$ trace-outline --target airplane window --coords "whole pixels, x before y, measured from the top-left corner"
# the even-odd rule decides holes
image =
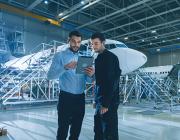
[[[110,49],[116,48],[116,45],[114,44],[109,44]]]
[[[109,44],[105,44],[105,48],[108,49],[110,49]]]
[[[87,44],[81,44],[79,51],[86,51],[87,47]]]
[[[123,44],[116,44],[116,47],[125,48],[127,48],[127,46]]]
[[[90,47],[89,49],[87,42],[86,44],[81,44],[79,51],[79,54],[82,55],[92,55],[92,51]]]
[[[116,45],[114,44],[105,44],[105,48],[109,50],[110,49],[116,48]]]

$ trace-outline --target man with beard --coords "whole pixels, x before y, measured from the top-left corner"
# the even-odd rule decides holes
[[[94,73],[94,69],[93,67],[89,67],[85,69],[85,74],[76,74],[75,70],[77,63],[78,55],[78,51],[80,47],[82,38],[81,34],[77,31],[73,31],[69,33],[68,44],[69,42],[69,48],[68,48],[64,51],[63,51],[56,53],[53,59],[50,69],[49,69],[47,78],[50,80],[50,79],[54,79],[59,78],[60,91],[58,107],[58,123],[57,140],[66,140],[66,138],[68,134],[69,126],[70,128],[70,133],[69,140],[78,140],[79,135],[81,130],[82,122],[84,117],[85,109],[85,96],[84,92],[85,88],[85,84],[87,80],[92,80],[91,77],[92,77]]]
[[[94,118],[94,131],[95,133],[94,140],[117,140],[119,139],[118,134],[118,118],[117,111],[119,104],[119,83],[121,71],[119,67],[119,62],[117,56],[112,53],[105,48],[105,38],[103,34],[101,33],[96,33],[91,36],[91,38],[92,46],[94,50],[98,55],[96,59],[95,60],[95,69],[96,85],[95,102],[96,112]]]

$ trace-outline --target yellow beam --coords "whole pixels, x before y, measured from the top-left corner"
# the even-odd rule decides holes
[[[6,11],[13,12],[11,13],[16,13],[20,15],[29,17],[45,22],[47,21],[54,25],[59,26],[60,26],[60,22],[56,20],[51,19],[46,17],[41,16],[25,10],[14,7],[9,5],[0,3],[0,9],[2,9]]]

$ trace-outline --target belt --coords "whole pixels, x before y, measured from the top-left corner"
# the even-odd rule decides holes
[[[80,96],[84,96],[86,94],[83,93],[79,94],[75,94],[61,90],[60,91],[60,95],[63,96],[71,96],[75,97]]]

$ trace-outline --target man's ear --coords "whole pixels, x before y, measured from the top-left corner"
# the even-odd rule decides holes
[[[68,37],[67,43],[71,42],[70,41],[70,38]]]
[[[105,45],[105,41],[103,41],[102,44]]]

